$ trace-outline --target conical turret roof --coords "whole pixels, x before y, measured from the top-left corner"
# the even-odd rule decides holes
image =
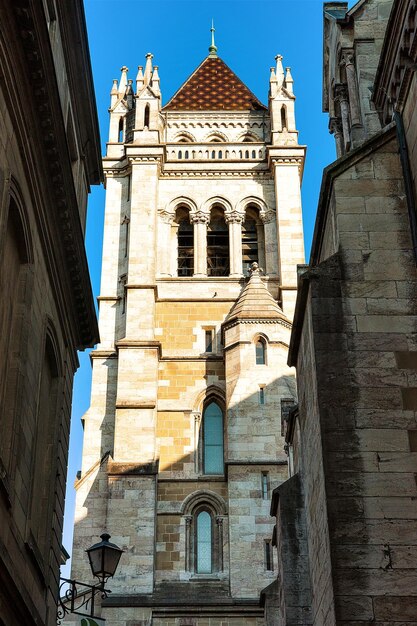
[[[260,270],[257,264],[253,264],[250,279],[242,291],[236,303],[225,320],[225,324],[235,320],[272,320],[276,320],[290,324],[290,320],[286,317],[276,301],[270,293],[260,276]]]
[[[266,110],[266,108],[227,65],[223,60],[216,55],[211,54],[207,57],[180,88],[163,108],[165,110]]]

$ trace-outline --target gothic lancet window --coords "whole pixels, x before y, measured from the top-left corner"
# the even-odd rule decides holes
[[[146,104],[144,112],[144,126],[145,128],[149,128],[150,118],[150,109],[149,104]]]
[[[229,235],[228,228],[225,222],[223,210],[218,207],[213,207],[211,211],[211,218],[207,230],[207,272],[208,276],[224,276],[229,274]]]
[[[285,105],[284,104],[281,108],[281,126],[282,130],[287,130],[287,113]]]
[[[212,402],[205,407],[203,414],[203,465],[205,474],[222,474],[224,470],[223,447],[223,414],[221,409],[217,403]]]
[[[123,120],[122,116],[119,120],[118,133],[118,141],[119,143],[123,142],[123,129]]]

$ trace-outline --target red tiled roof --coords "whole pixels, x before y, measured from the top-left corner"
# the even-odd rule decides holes
[[[262,110],[267,109],[223,61],[218,57],[208,56],[200,65],[163,108],[167,110]]]

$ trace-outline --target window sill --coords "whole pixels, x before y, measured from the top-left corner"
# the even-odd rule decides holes
[[[206,582],[211,580],[213,581],[217,581],[221,580],[225,578],[224,573],[220,573],[202,574],[195,573],[189,578],[190,582]]]

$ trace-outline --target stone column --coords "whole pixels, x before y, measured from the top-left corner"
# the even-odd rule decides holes
[[[159,255],[158,264],[158,273],[164,276],[172,276],[173,274],[172,245],[171,246],[172,231],[175,215],[166,211],[158,211],[160,220],[159,225],[159,238],[158,257]]]
[[[216,516],[216,521],[218,529],[218,565],[219,571],[224,572],[224,567],[223,544],[223,517],[219,516]]]
[[[192,571],[192,556],[191,543],[192,545],[191,536],[191,532],[192,516],[187,515],[185,518],[185,567],[186,571]]]
[[[200,211],[190,214],[190,220],[194,227],[194,277],[207,277],[207,225],[209,221],[209,215]]]
[[[244,216],[236,211],[233,211],[229,213],[225,213],[225,221],[229,228],[229,247],[230,269],[230,276],[238,277],[242,277],[242,228],[241,226]]]
[[[277,241],[276,220],[276,212],[271,209],[264,210],[259,211],[259,214],[261,224],[257,226],[258,238],[258,256],[259,264],[264,270],[265,274],[276,275],[278,268],[278,259],[276,241]]]
[[[329,123],[329,129],[330,133],[334,135],[336,144],[336,149],[338,159],[344,154],[344,150],[343,131],[341,118],[337,117],[331,117]]]
[[[340,84],[335,85],[335,100],[339,102],[340,108],[342,125],[343,133],[344,145],[345,151],[348,151],[350,147],[350,128],[349,111],[348,92],[346,84]]]
[[[345,67],[348,92],[351,124],[351,136],[353,148],[361,143],[364,139],[364,130],[362,122],[358,89],[355,71],[353,51],[346,51],[343,56],[342,63]]]

